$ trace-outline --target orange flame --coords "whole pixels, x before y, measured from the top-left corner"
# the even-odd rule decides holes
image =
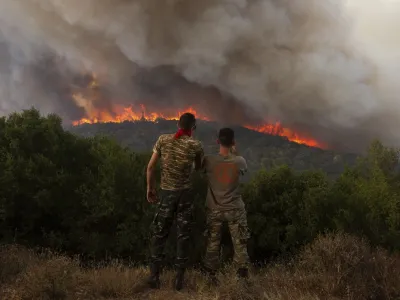
[[[174,120],[178,120],[180,115],[186,112],[194,114],[199,119],[203,120],[210,121],[210,119],[204,116],[199,115],[194,108],[190,107],[183,111],[168,112],[162,113],[153,112],[147,113],[145,106],[141,103],[141,112],[135,111],[132,106],[128,107],[116,106],[114,108],[114,112],[112,113],[105,111],[98,111],[93,114],[90,118],[83,118],[79,120],[73,122],[74,127],[75,126],[83,124],[104,123],[121,123],[127,121],[156,121],[157,119]]]
[[[266,124],[255,126],[249,126],[245,125],[244,127],[252,130],[267,134],[280,136],[285,137],[290,141],[295,142],[299,144],[304,144],[311,147],[315,147],[323,149],[326,149],[326,146],[316,140],[297,133],[292,130],[284,127],[278,122],[274,124]]]
[[[93,105],[97,98],[97,88],[99,88],[99,84],[97,80],[97,74],[91,74],[92,80],[84,91],[90,95],[84,95],[78,92],[71,94],[76,104],[84,109],[89,117],[72,122],[74,126],[83,124],[104,123],[119,123],[127,121],[156,121],[157,119],[174,120],[178,120],[180,115],[185,112],[189,112],[195,115],[197,119],[208,121],[210,121],[209,117],[199,114],[192,106],[182,111],[171,111],[165,110],[165,113],[153,112],[148,112],[146,108],[143,104],[140,104],[140,110],[135,110],[133,106],[126,107],[114,105],[112,112],[104,111],[100,111]],[[264,124],[257,126],[244,125],[245,128],[267,134],[285,137],[290,141],[300,144],[304,144],[312,147],[325,148],[327,147],[316,140],[284,127],[279,122],[274,124]]]
[[[135,110],[133,106],[127,107],[119,106],[115,106],[113,112],[91,110],[90,117],[81,119],[73,122],[74,126],[85,124],[102,123],[119,123],[127,121],[156,121],[157,119],[174,120],[178,120],[180,115],[185,112],[189,112],[195,115],[199,119],[207,121],[211,120],[207,117],[200,114],[192,107],[186,109],[181,111],[173,111],[161,113],[157,112],[148,112],[143,104],[140,104],[141,110]],[[325,148],[323,144],[313,139],[300,134],[288,128],[283,127],[279,122],[274,124],[264,124],[257,126],[244,125],[244,127],[258,132],[285,137],[290,141],[307,145],[312,147]]]

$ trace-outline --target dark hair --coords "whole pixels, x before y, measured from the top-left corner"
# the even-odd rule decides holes
[[[218,139],[221,145],[225,147],[229,147],[233,146],[234,142],[234,131],[230,128],[223,128],[219,130]]]
[[[185,113],[181,115],[178,123],[180,128],[184,130],[190,130],[195,128],[196,124],[196,119],[194,115],[190,113]]]

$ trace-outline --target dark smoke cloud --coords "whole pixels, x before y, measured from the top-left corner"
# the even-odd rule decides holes
[[[111,109],[114,103],[125,105],[145,103],[149,107],[165,108],[193,106],[199,107],[203,113],[227,122],[243,123],[279,120],[288,127],[293,127],[337,148],[357,150],[376,137],[392,145],[398,145],[399,109],[397,98],[399,90],[393,79],[395,73],[391,62],[384,63],[362,47],[354,36],[354,28],[346,14],[347,8],[345,1],[319,0],[165,0],[1,0],[0,5],[0,110],[4,114],[34,105],[43,111],[60,113],[67,122],[84,116],[96,108]],[[83,74],[96,72],[101,87],[97,94],[84,103],[74,101],[70,95],[89,83]]]

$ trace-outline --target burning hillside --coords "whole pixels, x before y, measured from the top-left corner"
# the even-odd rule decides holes
[[[190,106],[183,109],[177,109],[174,107],[169,107],[157,108],[157,105],[150,108],[144,104],[126,106],[115,104],[117,101],[107,101],[111,104],[107,109],[102,105],[96,107],[96,103],[105,103],[106,87],[99,83],[98,76],[94,73],[86,75],[87,83],[83,83],[83,87],[72,87],[73,92],[72,97],[75,103],[85,110],[86,117],[76,120],[72,122],[74,126],[83,124],[104,123],[117,123],[139,121],[157,121],[157,119],[174,120],[178,120],[180,115],[186,112],[192,113],[199,119],[205,121],[219,121],[218,112],[211,116],[204,113],[201,109]],[[258,124],[248,124],[244,122],[240,124],[236,124],[252,130],[267,134],[281,136],[285,137],[289,140],[300,144],[304,144],[313,147],[326,148],[324,144],[316,140],[289,128],[286,128],[279,122],[268,124],[264,123]],[[246,120],[245,113],[239,111],[238,115],[240,120]],[[232,107],[227,108],[231,114]],[[156,101],[148,100],[147,102],[151,103]],[[209,106],[215,106],[215,102]],[[205,107],[204,103],[201,107]]]
[[[119,106],[115,106],[112,112],[106,111],[98,111],[92,112],[91,116],[73,122],[74,127],[75,126],[83,124],[104,123],[121,123],[127,121],[157,121],[157,119],[177,120],[182,113],[187,112],[193,113],[198,119],[209,121],[212,119],[202,114],[192,107],[182,110],[158,112],[154,111],[148,111],[142,103],[140,107],[134,108],[133,106],[127,107]],[[325,148],[325,146],[317,141],[288,128],[283,127],[279,122],[274,124],[262,124],[257,126],[243,125],[243,127],[266,134],[282,136],[287,138],[289,140],[300,144],[304,144],[313,147]]]
[[[241,1],[205,0],[168,1],[146,0],[72,0],[66,1],[44,0],[1,0],[0,5],[0,56],[0,113],[5,114],[34,106],[44,113],[57,113],[68,123],[115,122],[140,119],[144,109],[144,117],[151,120],[159,116],[175,119],[180,112],[192,107],[199,118],[217,120],[222,124],[242,124],[259,131],[284,136],[293,141],[315,146],[327,145],[332,149],[344,151],[361,151],[376,137],[386,144],[396,146],[400,144],[400,135],[397,129],[400,125],[399,86],[396,80],[399,61],[396,28],[400,6],[397,1],[350,0],[346,1],[289,0]],[[99,80],[107,90],[98,98],[71,91],[69,85],[80,85],[79,80],[74,79],[83,72],[94,72],[108,81]],[[371,12],[375,13],[381,28],[372,34],[370,24],[363,24],[359,17],[370,20]],[[140,108],[140,103],[145,103],[145,109]]]

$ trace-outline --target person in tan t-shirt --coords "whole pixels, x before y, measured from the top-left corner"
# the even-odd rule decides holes
[[[207,212],[207,222],[208,240],[206,253],[203,265],[203,269],[210,278],[213,284],[217,284],[216,273],[219,263],[219,257],[221,238],[221,229],[223,222],[227,222],[228,224],[234,248],[234,262],[238,268],[237,273],[240,278],[247,278],[249,258],[247,250],[247,242],[249,235],[245,205],[239,190],[240,178],[247,170],[246,160],[241,156],[236,155],[234,132],[231,128],[224,128],[219,131],[218,140],[220,147],[219,153],[215,155],[209,155],[204,157],[203,166],[208,178],[208,189],[206,202]]]

